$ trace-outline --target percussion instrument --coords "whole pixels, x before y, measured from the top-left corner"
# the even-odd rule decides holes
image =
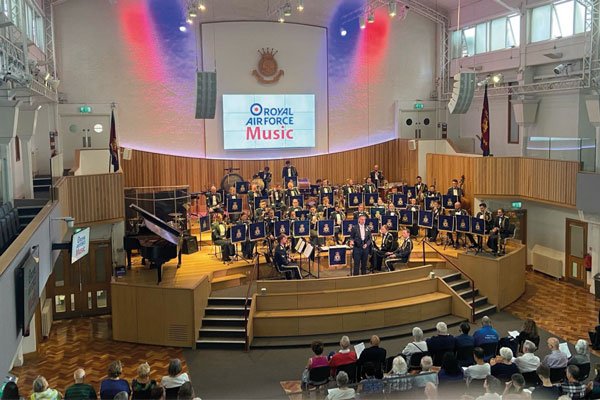
[[[298,189],[301,190],[310,190],[310,182],[309,178],[299,178],[297,179]]]
[[[227,174],[222,178],[221,183],[221,188],[225,193],[229,193],[230,186],[235,188],[236,182],[245,182],[244,178],[240,175],[232,172],[235,170],[239,170],[239,168],[235,168],[229,167],[231,168],[226,168]]]

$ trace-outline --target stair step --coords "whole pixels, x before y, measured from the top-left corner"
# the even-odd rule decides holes
[[[216,337],[212,338],[208,338],[198,339],[196,342],[196,349],[245,349],[245,339],[224,338]]]
[[[202,327],[213,327],[220,326],[239,327],[244,328],[246,321],[243,315],[239,316],[208,315],[203,318],[202,323]]]
[[[458,295],[465,299],[470,299],[472,296],[472,292],[476,292],[475,293],[476,298],[478,294],[479,294],[478,289],[473,289],[469,287],[469,288],[464,289],[456,291]]]
[[[469,288],[470,286],[470,281],[468,280],[462,279],[460,280],[454,281],[449,283],[450,287],[454,290],[456,291],[460,289]]]
[[[246,301],[246,298],[242,297],[209,297],[208,301],[208,305],[244,305]],[[249,304],[251,301],[251,299],[249,299]]]
[[[234,280],[246,279],[244,278],[248,277],[244,274],[239,273],[241,274],[234,274],[221,276],[212,278],[211,283],[216,283]]]
[[[445,276],[442,278],[444,281],[448,283],[456,281],[461,279],[462,278],[462,274],[458,272],[457,273],[453,273]]]
[[[214,337],[229,338],[245,338],[246,331],[244,327],[213,326],[207,327],[203,326],[199,332],[199,338],[202,339]]]
[[[245,307],[242,305],[208,305],[205,310],[205,315],[210,316],[216,316],[214,315],[223,316],[239,316],[243,317],[245,312]]]
[[[478,319],[486,315],[490,315],[495,313],[497,310],[496,306],[491,304],[487,304],[480,307],[476,307],[475,310],[475,319]]]
[[[475,308],[480,307],[484,305],[488,304],[487,299],[487,297],[483,296],[477,296],[476,295],[474,303],[471,297],[468,298],[467,301],[471,306],[475,305]]]

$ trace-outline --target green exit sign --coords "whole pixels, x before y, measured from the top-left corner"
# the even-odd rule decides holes
[[[414,105],[414,109],[420,110],[424,108],[424,104],[419,102],[420,103],[415,103]]]
[[[79,108],[79,112],[82,113],[90,113],[92,112],[92,108],[89,106],[80,106]]]
[[[513,201],[511,204],[513,209],[521,209],[522,207],[522,202],[520,201]]]

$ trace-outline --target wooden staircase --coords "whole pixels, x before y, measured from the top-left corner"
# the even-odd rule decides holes
[[[459,295],[474,309],[474,316],[475,320],[479,319],[486,315],[491,315],[497,311],[496,305],[490,304],[487,297],[480,295],[478,289],[473,288],[469,280],[463,278],[461,272],[455,272],[443,277],[443,280]],[[475,298],[473,302],[473,295],[475,295]]]
[[[245,313],[245,298],[241,297],[209,297],[202,324],[196,344],[196,349],[245,349],[245,344],[246,332],[245,328],[246,324]]]

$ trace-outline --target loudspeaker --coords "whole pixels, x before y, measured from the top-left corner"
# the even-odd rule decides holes
[[[471,104],[474,94],[476,83],[476,74],[473,72],[462,72],[455,75],[453,89],[451,98],[448,104],[448,108],[451,114],[463,114],[467,112]]]
[[[182,254],[192,254],[198,251],[198,247],[197,238],[194,236],[187,236],[183,238],[181,253],[182,251]]]
[[[132,156],[132,150],[128,148],[123,148],[123,151],[122,156],[124,160],[131,160]]]
[[[215,115],[216,101],[216,72],[197,72],[197,93],[196,112],[195,119],[214,119]]]
[[[417,140],[409,140],[408,145],[409,150],[413,151],[417,149]]]

